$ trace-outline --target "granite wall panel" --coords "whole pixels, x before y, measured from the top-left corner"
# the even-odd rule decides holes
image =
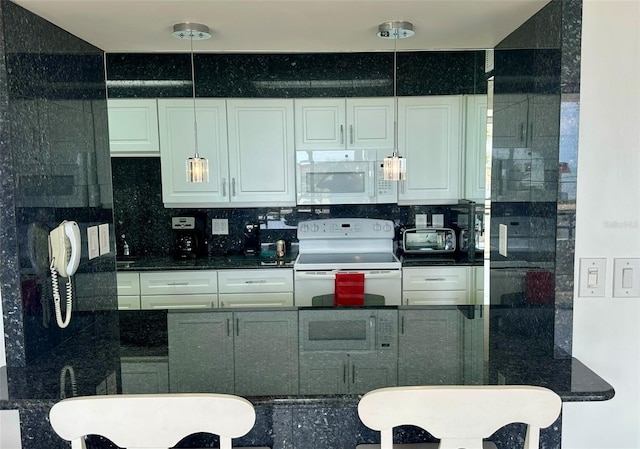
[[[107,126],[103,52],[8,0],[0,3],[3,20],[0,97],[4,104],[0,131],[2,150],[0,169],[2,181],[1,216],[3,233],[0,243],[3,256],[2,293],[7,361],[8,366],[25,366],[38,359],[49,357],[52,350],[81,330],[95,325],[95,311],[116,309],[114,252],[89,261],[87,253],[86,230],[88,226],[106,223],[111,227],[110,242],[114,245],[110,161]],[[75,277],[73,315],[70,326],[61,330],[56,323],[49,270],[47,233],[65,219],[77,220],[81,230],[83,255]],[[61,280],[62,290],[67,282]]]

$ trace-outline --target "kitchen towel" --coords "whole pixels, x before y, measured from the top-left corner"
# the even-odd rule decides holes
[[[335,276],[334,306],[364,306],[364,273],[338,272]]]

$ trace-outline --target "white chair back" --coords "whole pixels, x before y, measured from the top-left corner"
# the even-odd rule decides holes
[[[131,449],[155,449],[172,447],[186,436],[200,432],[205,432],[220,435],[220,449],[231,449],[231,439],[242,436],[249,432],[255,423],[255,412],[252,404],[243,398],[231,395],[219,394],[142,394],[138,395],[124,395],[90,396],[65,399],[55,404],[50,411],[50,421],[53,428],[59,436],[72,442],[72,449],[85,449],[84,435],[102,435],[121,447]]]
[[[540,429],[550,426],[559,416],[561,409],[561,399],[556,393],[543,387],[525,386],[415,386],[413,387],[392,387],[373,390],[364,395],[358,405],[359,416],[365,425],[381,432],[381,449],[393,449],[392,432],[394,427],[402,425],[413,425],[422,428],[441,441],[438,449],[483,449],[483,440],[505,425],[518,422],[528,424],[524,449],[538,449]]]

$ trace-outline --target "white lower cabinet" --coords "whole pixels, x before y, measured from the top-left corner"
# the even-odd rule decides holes
[[[475,303],[477,305],[482,305],[484,302],[484,266],[477,266],[471,268],[474,274],[473,277],[473,285],[471,291],[474,291]]]
[[[116,272],[117,282],[117,290],[118,310],[137,310],[141,308],[140,293],[140,289],[139,272]]]
[[[469,267],[403,267],[402,293],[403,291],[402,301],[404,305],[458,305],[473,304],[475,300],[469,289]]]
[[[166,271],[140,272],[141,309],[207,308],[214,308],[218,306],[217,272],[212,270],[174,270]]]
[[[248,269],[242,270],[219,270],[218,278],[219,304],[221,308],[238,307],[286,307],[293,306],[293,270],[286,268],[265,270]]]

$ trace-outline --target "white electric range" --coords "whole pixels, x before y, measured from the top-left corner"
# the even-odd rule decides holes
[[[401,305],[401,263],[392,250],[395,233],[393,221],[362,218],[337,218],[306,221],[298,223],[297,235],[299,242],[299,254],[294,263],[295,306],[313,306],[313,298],[334,293],[335,277],[337,272],[363,273],[365,280],[365,296],[369,294],[383,296],[385,305]]]

